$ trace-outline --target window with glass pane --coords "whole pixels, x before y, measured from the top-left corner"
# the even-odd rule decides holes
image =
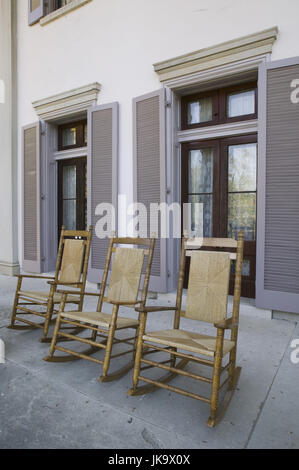
[[[237,238],[238,231],[242,230],[244,233],[245,240],[255,241],[256,235],[256,173],[257,145],[255,144],[249,144],[233,145],[228,147],[228,237]]]
[[[205,149],[197,150],[192,150],[189,152],[188,191],[188,202],[192,202],[191,211],[191,229],[196,232],[206,237],[212,237],[212,221],[213,199],[213,149],[209,148]],[[198,207],[196,203],[203,204],[203,208]]]
[[[227,97],[227,116],[230,118],[241,116],[249,115],[251,114],[255,114],[255,90],[251,90],[242,92],[229,94]]]
[[[76,230],[76,165],[71,165],[63,167],[63,183],[62,187],[63,207],[63,218],[62,216],[63,224],[69,230]]]
[[[76,141],[77,131],[76,127],[72,128],[69,128],[63,129],[62,134],[62,143],[63,147],[75,146],[76,145]]]
[[[244,276],[248,277],[250,274],[250,262],[248,259],[244,259],[242,265],[242,276]],[[237,261],[233,260],[231,262],[231,275],[233,276],[235,275],[236,267],[236,262]]]
[[[70,2],[74,0],[48,0],[48,5],[49,13],[56,10],[61,8],[68,4],[68,3],[72,3]]]
[[[237,84],[233,86],[205,91],[192,95],[186,95],[181,98],[181,130],[193,128],[216,125],[240,120],[240,121],[253,119],[257,118],[257,82],[249,82],[242,84]]]
[[[67,150],[67,149],[83,147],[87,145],[87,124],[86,120],[78,122],[74,122],[58,126],[58,150]]]
[[[211,97],[205,97],[207,98],[202,98],[193,102],[188,103],[188,124],[190,125],[195,124],[199,124],[205,122],[211,121],[213,113],[213,103]]]

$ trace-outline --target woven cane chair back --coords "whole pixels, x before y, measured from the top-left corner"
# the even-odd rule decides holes
[[[92,231],[92,227],[87,231],[76,231],[66,230],[63,226],[61,233],[56,266],[56,271],[55,278],[61,283],[85,283],[87,275],[88,263],[91,243]]]
[[[154,249],[155,245],[155,238],[137,238],[119,237],[111,236],[109,243],[102,279],[97,311],[101,311],[103,302],[111,303],[118,302],[132,304],[138,301],[145,303],[147,295]],[[109,281],[107,296],[105,298],[105,291]],[[110,280],[109,279],[109,271],[111,271]],[[141,291],[140,298],[137,297]]]
[[[235,310],[237,313],[240,297],[241,272],[243,258],[238,247],[238,241],[230,238],[193,238],[189,239],[183,236],[180,268],[180,272],[177,295],[177,309],[180,310],[180,315],[187,318],[212,323],[221,322],[227,318],[227,310],[230,278],[231,272],[231,260],[236,260],[234,302]],[[191,257],[186,306],[184,312],[181,308],[182,293],[185,273],[186,257]],[[210,247],[214,251],[208,251]]]
[[[64,247],[63,251],[61,267],[59,275],[59,282],[80,282],[81,278],[82,270],[84,259],[85,248],[85,244],[83,240],[69,239],[64,240]]]
[[[229,284],[230,272],[230,257],[228,253],[215,253],[197,251],[191,254],[191,258],[187,296],[186,312],[184,316],[191,319],[214,323],[226,319]]]
[[[132,303],[137,301],[141,278],[144,259],[144,249],[128,248],[117,247],[115,251],[107,299],[108,302],[115,301]]]

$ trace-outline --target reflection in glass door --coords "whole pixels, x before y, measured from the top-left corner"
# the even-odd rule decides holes
[[[76,179],[76,165],[64,165],[62,171],[62,224],[69,230],[76,230],[77,223],[76,210],[77,197],[76,196],[76,186],[77,188]]]
[[[227,237],[237,238],[238,231],[243,230],[245,240],[254,241],[256,237],[256,180],[257,146],[255,142],[250,144],[228,145],[228,209],[227,232]]]
[[[63,160],[58,163],[58,236],[60,236],[61,228],[63,224],[67,230],[85,230],[86,226],[86,157]]]
[[[202,232],[205,237],[211,237],[213,225],[212,222],[213,198],[213,148],[202,148],[204,149],[192,150],[189,153],[188,172],[189,176],[188,187],[188,202],[193,203],[203,203],[203,228]],[[191,213],[191,230],[196,233],[201,234],[200,228],[202,223],[200,219],[202,213],[197,213],[195,209],[196,205],[192,204]]]
[[[219,203],[217,190],[219,173],[218,169],[219,163],[219,153],[218,144],[213,141],[206,141],[202,143],[192,143],[184,144],[182,150],[182,203],[187,202],[192,203],[191,208],[191,230],[201,236],[201,234],[206,237],[212,237],[217,230],[218,220],[218,209]],[[200,203],[203,205],[201,213],[195,203]]]

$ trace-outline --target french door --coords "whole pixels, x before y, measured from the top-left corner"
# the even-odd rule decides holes
[[[244,136],[186,143],[182,144],[182,160],[181,164],[182,188],[182,203],[191,202],[191,222],[192,230],[196,230],[196,225],[201,222],[198,218],[203,217],[203,237],[228,237],[237,238],[239,230],[243,230],[245,239],[244,250],[244,257],[241,296],[255,298],[256,244],[256,195],[257,135]],[[232,264],[230,290],[232,294],[234,265]],[[194,203],[202,203],[203,215],[198,209]]]
[[[87,200],[86,177],[86,157],[81,158],[76,158],[63,160],[58,163],[58,240],[60,235],[62,225],[65,225],[67,230],[86,230],[86,212]]]

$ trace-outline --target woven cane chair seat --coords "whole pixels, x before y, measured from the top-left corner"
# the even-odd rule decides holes
[[[109,328],[112,319],[112,315],[107,313],[99,312],[62,312],[61,316],[68,319],[88,323],[93,325],[97,325],[103,327]],[[127,328],[133,328],[138,327],[138,321],[130,318],[124,317],[117,317],[116,329]]]
[[[193,332],[175,329],[171,329],[169,330],[165,330],[149,333],[143,336],[143,339],[150,342],[169,346],[204,355],[214,357],[216,349],[216,338],[211,336],[203,335]],[[235,342],[225,339],[224,338],[223,352],[223,356],[230,352],[234,346]]]
[[[47,301],[49,297],[49,291],[19,291],[19,296],[24,297],[35,300],[43,302]],[[80,301],[80,297],[81,296],[68,294],[67,298],[67,302],[78,302]],[[62,294],[58,293],[54,293],[53,300],[54,303],[60,303],[62,298]]]

